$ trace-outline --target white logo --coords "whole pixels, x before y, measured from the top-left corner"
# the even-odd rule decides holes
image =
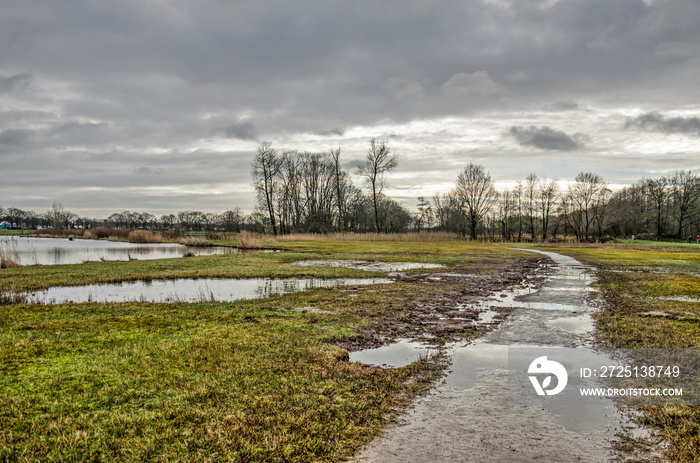
[[[565,387],[568,380],[568,376],[565,368],[559,362],[547,360],[545,355],[534,360],[530,365],[528,369],[528,373],[533,374],[545,374],[549,375],[543,381],[541,386],[536,376],[528,376],[538,395],[542,396],[547,395],[555,395],[561,392]],[[553,389],[547,390],[546,388],[551,384],[552,375],[556,376],[557,380],[557,386]]]

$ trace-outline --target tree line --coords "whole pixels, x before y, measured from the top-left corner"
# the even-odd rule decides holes
[[[512,188],[497,191],[491,176],[481,165],[470,163],[457,175],[454,188],[429,198],[419,197],[416,211],[411,211],[385,194],[386,178],[398,165],[398,156],[392,153],[386,141],[372,139],[363,162],[354,171],[364,182],[364,191],[352,183],[350,171],[342,166],[340,148],[321,153],[300,152],[294,149],[278,151],[265,141],[257,149],[252,165],[252,177],[258,204],[252,213],[244,214],[239,207],[218,214],[195,211],[183,211],[158,217],[150,213],[126,211],[112,214],[106,219],[81,218],[57,203],[43,213],[0,207],[0,220],[8,222],[16,228],[79,228],[112,227],[134,229],[238,232],[244,230],[272,234],[347,232],[364,233],[368,232],[391,233],[438,231],[452,232],[472,239],[516,241],[576,240],[585,241],[632,236],[685,239],[699,234],[700,212],[700,178],[689,171],[678,171],[656,178],[643,178],[634,184],[612,192],[604,178],[592,172],[580,172],[565,189],[555,180],[540,178],[532,172]]]
[[[285,150],[278,152],[269,142],[263,142],[257,150],[252,168],[253,181],[258,200],[258,210],[264,212],[267,228],[274,234],[302,233],[351,232],[369,232],[392,233],[405,232],[412,227],[414,219],[410,211],[384,194],[385,175],[395,169],[398,164],[398,157],[392,154],[386,141],[372,139],[364,163],[356,170],[368,187],[368,192],[364,193],[351,183],[350,172],[342,168],[340,157],[340,148],[322,153],[300,152],[296,150]]]
[[[364,161],[355,171],[366,184],[366,193],[353,185],[348,171],[341,168],[340,149],[319,153],[300,152],[296,150],[277,151],[267,142],[260,144],[253,163],[253,180],[258,199],[258,209],[264,217],[265,229],[272,233],[351,231],[385,233],[432,230],[452,232],[475,239],[519,241],[572,239],[586,241],[610,237],[639,236],[684,238],[698,233],[700,218],[700,179],[689,171],[680,171],[658,178],[645,178],[631,186],[612,192],[604,178],[594,172],[580,172],[564,190],[553,179],[541,179],[533,172],[513,188],[497,191],[490,174],[480,165],[470,163],[458,175],[453,189],[429,199],[420,197],[416,211],[411,212],[384,194],[385,176],[398,166],[398,156],[392,155],[386,141],[372,139]]]
[[[229,209],[220,214],[208,213],[200,211],[182,211],[175,214],[167,214],[159,217],[147,212],[125,211],[111,214],[107,219],[99,219],[84,217],[65,209],[61,203],[54,203],[51,208],[42,213],[27,211],[12,207],[4,208],[0,205],[0,220],[10,223],[13,228],[28,229],[77,229],[106,228],[184,231],[214,231],[237,232],[244,230],[262,233],[266,230],[263,221],[259,214],[254,213],[249,215],[244,214],[240,208]]]

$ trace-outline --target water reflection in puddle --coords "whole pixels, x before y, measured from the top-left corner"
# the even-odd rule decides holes
[[[347,286],[391,283],[391,280],[379,278],[349,279],[272,279],[259,278],[255,279],[185,279],[124,282],[117,284],[90,285],[74,287],[55,287],[27,295],[30,303],[50,304],[96,302],[129,302],[133,301],[150,302],[189,302],[228,301],[259,298],[321,288],[333,288]]]
[[[415,269],[434,268],[438,268],[443,267],[443,265],[431,263],[409,262],[378,262],[346,260],[308,260],[291,263],[292,265],[307,266],[342,267],[350,268],[369,271],[402,271]]]
[[[533,461],[549,454],[549,461],[604,461],[611,457],[611,444],[617,432],[634,427],[610,398],[602,398],[593,406],[575,399],[578,384],[572,379],[568,394],[561,394],[561,400],[544,402],[539,405],[520,404],[520,398],[538,398],[528,377],[527,366],[542,353],[526,353],[524,369],[510,363],[517,350],[552,348],[566,348],[566,358],[576,370],[582,364],[605,364],[610,361],[592,348],[593,321],[591,315],[596,309],[589,302],[592,278],[587,268],[571,258],[552,253],[544,253],[556,262],[555,271],[537,292],[528,287],[496,293],[480,303],[459,307],[464,310],[477,310],[480,321],[491,320],[500,311],[509,311],[508,318],[473,344],[467,345],[454,344],[445,346],[445,354],[450,358],[451,366],[444,380],[435,386],[431,394],[420,399],[399,426],[395,426],[367,450],[367,455],[381,455],[373,461],[391,459],[398,461],[434,461],[421,453],[425,449],[439,448],[441,461],[511,461],[514,455],[523,455],[518,461]],[[503,433],[517,433],[528,428],[524,438],[512,440],[502,449],[493,446],[495,429]],[[435,445],[445,435],[470,437],[469,441],[450,440],[447,447]],[[512,380],[525,389],[509,387]],[[541,444],[550,439],[552,444]]]
[[[400,341],[373,349],[367,349],[350,353],[350,361],[355,361],[370,365],[388,368],[396,368],[408,365],[424,357],[438,352],[438,349],[416,342],[412,342],[408,340],[400,340]]]
[[[174,258],[180,258],[186,255],[216,255],[241,253],[239,249],[227,247],[196,247],[186,246],[174,243],[159,243],[143,244],[98,240],[76,239],[71,241],[64,238],[39,238],[8,236],[0,236],[0,247],[9,255],[21,265],[44,265],[77,264],[90,261],[111,260],[116,260],[126,261],[131,259],[142,260]]]

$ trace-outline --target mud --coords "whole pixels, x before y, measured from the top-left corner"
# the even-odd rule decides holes
[[[628,455],[620,454],[620,435],[645,434],[644,430],[636,428],[610,399],[601,399],[595,407],[579,407],[575,402],[549,406],[554,402],[520,403],[509,396],[510,375],[515,373],[509,369],[509,352],[514,348],[533,348],[554,347],[575,348],[576,356],[589,357],[599,355],[593,348],[593,323],[591,314],[597,309],[589,287],[594,279],[590,270],[573,259],[553,253],[542,253],[551,258],[555,264],[554,271],[536,291],[527,286],[489,295],[486,300],[472,302],[472,309],[506,310],[510,314],[497,328],[490,331],[473,343],[450,344],[444,347],[452,365],[444,380],[427,395],[417,400],[413,406],[360,453],[354,461],[363,462],[440,462],[445,461],[476,462],[523,462],[540,461],[563,462],[596,462],[625,459]],[[469,303],[464,301],[465,312]]]
[[[342,267],[370,271],[391,272],[431,268],[439,268],[444,266],[439,264],[414,262],[377,262],[354,260],[307,260],[294,262],[290,265],[307,266]]]
[[[492,293],[514,288],[527,294],[544,282],[549,272],[549,267],[546,259],[522,259],[517,261],[506,270],[497,274],[476,275],[452,271],[448,273],[393,273],[388,276],[397,283],[410,283],[405,291],[414,291],[418,295],[402,302],[391,303],[383,311],[371,306],[357,308],[365,317],[373,320],[372,324],[360,330],[357,336],[335,342],[341,347],[351,352],[378,347],[403,339],[439,346],[461,340],[487,330],[504,317],[511,309],[487,298]],[[358,297],[353,291],[348,291],[346,297]],[[432,296],[421,297],[422,292]]]

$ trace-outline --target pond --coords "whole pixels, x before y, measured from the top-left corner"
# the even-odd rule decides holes
[[[96,302],[158,302],[162,303],[183,302],[223,302],[246,299],[253,299],[285,294],[312,289],[389,283],[393,280],[381,278],[362,278],[328,279],[308,278],[304,279],[294,278],[282,279],[254,278],[252,279],[185,279],[138,281],[109,284],[101,284],[67,287],[56,287],[28,294],[27,299],[29,303],[50,304]]]
[[[185,255],[214,255],[240,253],[239,249],[227,247],[193,247],[172,243],[165,243],[143,244],[98,240],[76,239],[71,241],[66,238],[42,238],[15,236],[0,236],[0,250],[12,259],[21,265],[43,265],[76,264],[91,261],[109,260],[122,261],[134,259],[140,260],[174,258],[179,258]]]

